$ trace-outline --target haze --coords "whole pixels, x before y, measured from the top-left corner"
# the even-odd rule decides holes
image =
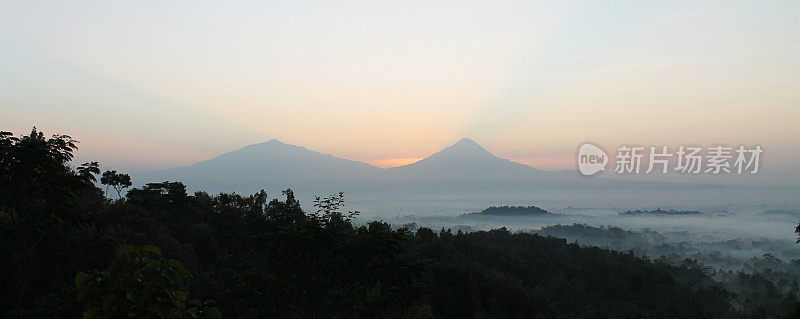
[[[555,5],[503,2],[312,2],[270,3],[248,2],[202,3],[186,1],[82,2],[0,1],[0,127],[20,133],[36,125],[50,133],[65,132],[82,141],[78,160],[99,160],[106,166],[136,172],[186,165],[272,138],[318,151],[383,167],[398,166],[421,159],[467,135],[499,156],[548,170],[574,169],[574,151],[585,140],[605,145],[759,144],[766,148],[763,178],[754,182],[770,185],[797,185],[800,175],[794,164],[800,153],[800,107],[800,32],[798,1],[626,3],[618,5],[575,2]]]

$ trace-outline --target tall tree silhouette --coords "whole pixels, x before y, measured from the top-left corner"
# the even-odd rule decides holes
[[[121,191],[133,185],[130,176],[127,174],[119,173],[115,170],[108,170],[102,174],[101,180],[101,184],[105,185],[112,188],[117,192],[118,198],[121,198]]]
[[[91,183],[97,179],[93,176],[99,172],[97,162],[82,164],[76,172],[69,165],[78,142],[69,136],[57,134],[48,139],[34,127],[28,136],[16,138],[9,132],[0,132],[0,218],[10,221],[10,238],[4,238],[19,249],[19,256],[14,261],[18,269],[16,287],[7,287],[15,290],[17,295],[17,315],[22,318],[22,307],[26,303],[27,277],[30,256],[40,243],[45,227],[52,223],[78,224],[82,220],[73,208],[80,193],[96,188]]]

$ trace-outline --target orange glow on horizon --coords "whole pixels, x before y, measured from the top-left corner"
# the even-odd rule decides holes
[[[398,158],[384,159],[371,161],[367,161],[368,164],[378,167],[383,168],[388,168],[401,166],[411,164],[424,158]]]

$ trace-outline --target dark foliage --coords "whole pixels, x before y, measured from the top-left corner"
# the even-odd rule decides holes
[[[555,215],[541,208],[534,206],[494,206],[485,209],[480,212],[473,214],[478,215],[503,216],[527,216],[550,215]]]
[[[106,193],[108,193],[108,187],[113,188],[117,194],[117,199],[122,197],[121,191],[125,189],[132,186],[132,182],[131,177],[127,174],[118,173],[116,170],[110,170],[103,173],[100,180],[102,184],[107,186]]]
[[[541,318],[612,317],[705,318],[734,316],[726,292],[718,288],[681,283],[672,278],[670,266],[653,263],[629,254],[571,244],[562,239],[522,233],[513,234],[504,229],[467,233],[421,228],[415,233],[377,221],[355,226],[351,220],[356,212],[341,212],[343,195],[320,198],[313,213],[303,211],[291,190],[284,191],[285,200],[271,199],[262,191],[253,195],[189,193],[181,182],[154,183],[128,191],[126,199],[110,200],[93,184],[99,171],[95,162],[73,169],[68,166],[76,142],[64,135],[46,139],[36,130],[19,140],[6,133],[0,134],[0,236],[0,262],[7,266],[0,274],[0,316],[78,318],[84,315],[115,318],[136,315],[147,317],[216,316],[217,310],[229,318],[348,317]],[[692,274],[705,279],[698,270]]]

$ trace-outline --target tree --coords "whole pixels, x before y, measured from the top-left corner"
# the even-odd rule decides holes
[[[119,198],[121,198],[121,191],[133,185],[130,176],[127,174],[118,173],[116,170],[108,170],[102,174],[101,180],[101,184],[106,185],[108,190],[108,187],[112,187],[117,193]]]
[[[16,138],[9,132],[0,132],[0,220],[9,226],[4,231],[4,235],[10,235],[4,241],[14,249],[15,263],[18,267],[16,287],[11,287],[17,294],[17,316],[22,317],[23,306],[28,302],[25,297],[29,259],[32,253],[41,242],[45,229],[55,224],[74,225],[81,223],[82,218],[74,207],[82,194],[96,189],[92,183],[95,179],[94,174],[99,173],[98,164],[94,162],[81,165],[76,173],[69,165],[78,142],[69,136],[57,134],[48,139],[34,127],[29,135]]]
[[[312,217],[320,219],[324,221],[330,221],[334,219],[340,219],[348,222],[361,213],[358,211],[352,211],[345,213],[340,212],[339,209],[345,205],[344,192],[340,191],[337,195],[333,195],[325,197],[316,196],[314,202],[315,212],[311,214]]]
[[[208,302],[189,299],[185,288],[192,276],[177,260],[164,258],[160,250],[154,246],[135,247],[131,246],[122,246],[118,249],[116,258],[107,270],[88,273],[77,273],[75,280],[79,302],[83,302],[85,306],[84,318],[105,318],[138,317],[161,318],[222,318],[218,308],[208,306]]]
[[[793,301],[790,306],[790,307],[786,312],[781,318],[786,319],[795,319],[800,318],[800,301]]]
[[[85,183],[90,184],[95,183],[97,180],[95,175],[100,173],[99,163],[95,161],[93,162],[85,163],[80,165],[76,170],[79,176]]]

